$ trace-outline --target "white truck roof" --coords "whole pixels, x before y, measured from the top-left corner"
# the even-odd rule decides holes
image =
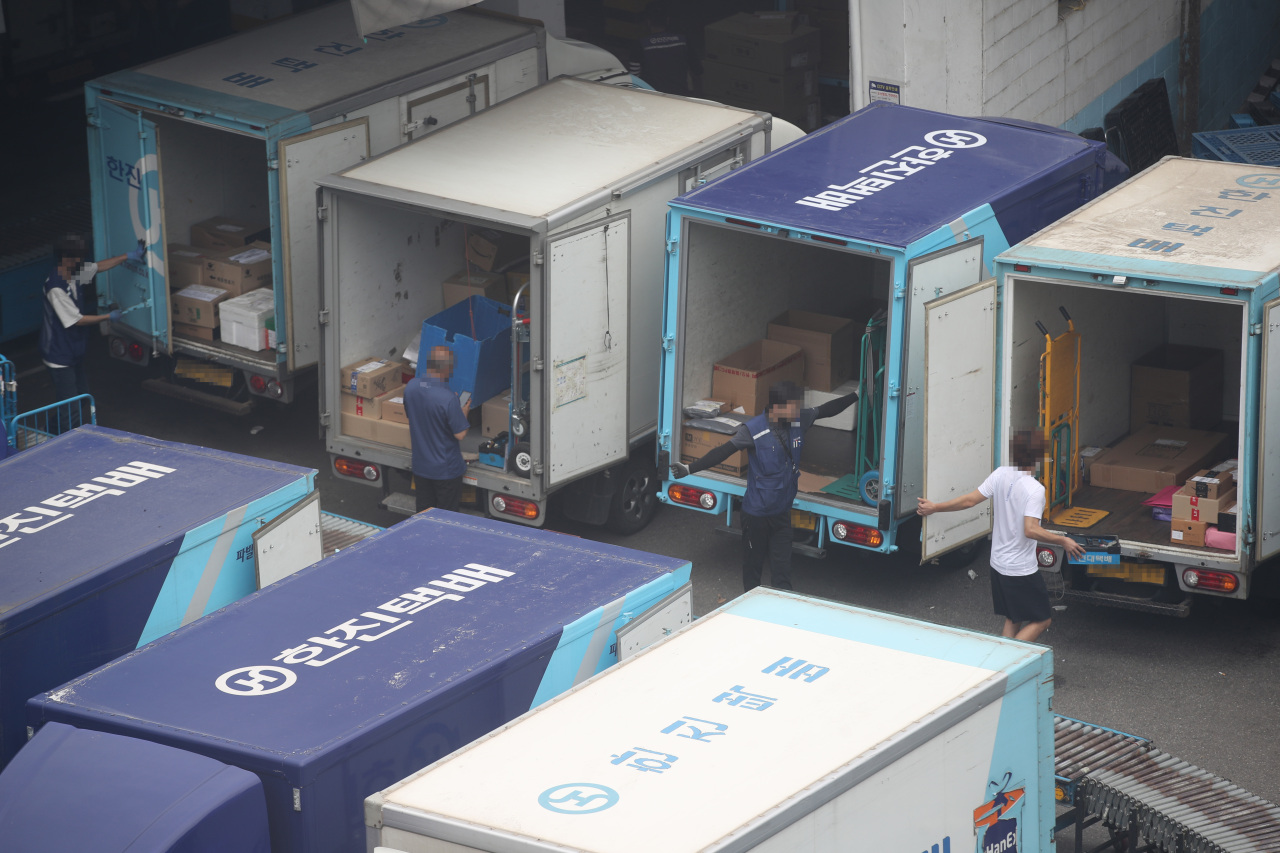
[[[378,196],[378,186],[419,195],[453,200],[539,219],[650,170],[660,173],[662,165],[708,140],[762,121],[759,113],[645,91],[561,78],[340,173],[346,181],[319,180],[321,184],[362,190]]]
[[[977,725],[979,747],[963,763],[974,771],[967,785],[950,777],[948,801],[929,808],[954,812],[951,825],[971,825],[973,808],[985,799],[999,704],[1007,691],[1042,673],[1044,648],[895,616],[763,589],[744,596],[647,651],[367,801],[366,817],[392,822],[391,811],[407,814],[433,828],[432,836],[464,844],[467,829],[508,839],[491,850],[563,850],[638,853],[714,850],[773,819],[789,805],[811,794],[832,776],[864,778],[934,736],[924,729],[950,715],[943,727],[973,720],[977,708],[986,708],[992,718]],[[947,747],[958,753],[968,751],[959,737]]]
[[[1087,269],[1096,268],[1156,279],[1189,278],[1247,287],[1259,283],[1261,278],[1280,267],[1280,168],[1183,158],[1169,157],[1003,253],[998,261]]]

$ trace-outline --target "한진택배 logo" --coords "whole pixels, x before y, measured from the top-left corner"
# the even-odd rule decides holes
[[[925,135],[925,140],[930,144],[945,148],[974,148],[986,144],[987,140],[984,135],[968,130],[948,130],[933,131]]]
[[[993,798],[973,810],[974,824],[977,834],[977,853],[1018,853],[1019,831],[1019,817],[1026,787],[1011,788],[1012,773],[1006,772],[1002,781],[988,783],[995,791]]]
[[[544,791],[539,795],[538,802],[544,808],[557,813],[569,815],[580,815],[596,813],[612,807],[619,801],[619,794],[613,789],[607,786],[591,783],[568,783],[555,786]]]
[[[287,689],[297,681],[297,675],[287,668],[272,666],[247,666],[230,671],[219,676],[215,683],[218,690],[231,695],[244,696],[266,695]]]

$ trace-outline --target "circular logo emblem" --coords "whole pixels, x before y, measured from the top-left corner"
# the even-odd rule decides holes
[[[964,130],[937,130],[924,135],[925,140],[931,144],[939,147],[960,149],[978,147],[986,144],[987,140],[985,136],[975,132]]]
[[[1236,183],[1245,187],[1263,189],[1280,189],[1280,176],[1273,174],[1254,173],[1242,176],[1236,179]]]
[[[218,677],[215,683],[218,690],[231,695],[244,696],[264,695],[281,691],[293,685],[297,679],[296,674],[289,669],[275,666],[249,666],[230,671]]]
[[[550,788],[540,794],[538,800],[541,806],[553,812],[572,815],[592,814],[610,808],[619,801],[619,794],[614,790],[606,786],[590,783],[569,783]]]

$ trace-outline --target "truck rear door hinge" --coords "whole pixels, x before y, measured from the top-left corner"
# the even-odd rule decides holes
[[[900,388],[897,382],[890,382],[889,385],[889,396],[893,398],[897,398],[900,394]]]
[[[532,370],[541,372],[544,368],[544,363],[542,357],[538,357],[532,360]]]
[[[104,124],[101,118],[95,113],[86,113],[86,124],[91,127],[102,128]]]
[[[267,167],[269,171],[279,170],[279,165],[278,158],[272,158],[267,160]]]
[[[1249,332],[1250,336],[1257,336],[1262,334],[1263,328],[1263,323],[1256,323],[1254,324],[1250,324],[1249,328]]]
[[[330,424],[331,420],[331,416],[330,412],[326,411],[321,413],[319,419],[321,426],[327,428]]]
[[[531,262],[536,265],[542,265],[544,261],[543,257],[543,253],[541,251],[532,253]]]
[[[667,254],[675,254],[678,246],[678,239],[669,239],[665,242]]]
[[[330,320],[330,310],[326,308],[319,311],[318,316],[318,321],[321,326],[328,325]]]
[[[320,221],[327,221],[329,209],[327,205],[317,205],[316,211],[317,219]]]
[[[663,335],[663,348],[667,353],[673,352],[674,346],[674,335]]]

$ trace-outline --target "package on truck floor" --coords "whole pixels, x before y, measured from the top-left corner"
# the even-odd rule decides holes
[[[226,300],[219,307],[222,340],[227,343],[254,351],[274,349],[276,343],[274,326],[275,296],[270,288],[260,288]]]
[[[409,423],[404,404],[404,386],[387,393],[381,400],[381,409],[380,416],[382,420],[394,423],[407,424]]]
[[[1171,542],[1182,545],[1197,547],[1204,547],[1206,531],[1210,522],[1176,518],[1171,521]]]
[[[270,229],[268,225],[260,223],[253,223],[227,217],[217,216],[192,225],[190,231],[190,245],[206,249],[223,250],[244,247],[256,241],[270,242]]]
[[[1147,424],[1197,429],[1213,429],[1221,422],[1223,409],[1224,356],[1221,350],[1202,347],[1167,344],[1155,349],[1133,362],[1131,368],[1131,431]]]
[[[1217,499],[1229,491],[1234,490],[1236,486],[1234,468],[1220,471],[1206,468],[1197,472],[1189,478],[1184,485],[1190,489],[1188,493],[1202,498]]]
[[[272,270],[272,259],[269,243],[255,242],[249,245],[225,250],[206,250],[202,283],[226,289],[233,298],[261,288],[271,288],[273,279]]]
[[[481,427],[482,435],[487,438],[496,437],[500,432],[508,431],[510,418],[509,412],[511,396],[509,390],[485,400],[481,407]]]
[[[340,388],[352,394],[368,398],[379,396],[396,387],[403,384],[402,377],[405,363],[392,359],[364,359],[343,367],[340,376]]]
[[[711,398],[725,401],[733,408],[741,407],[749,417],[762,412],[767,404],[769,387],[781,381],[790,381],[800,385],[804,378],[804,358],[802,349],[794,344],[764,339],[754,342],[716,362],[713,369]]]
[[[343,413],[378,419],[383,418],[385,405],[393,397],[398,396],[402,399],[404,385],[398,385],[380,395],[370,397],[366,397],[351,393],[348,389],[344,388],[341,392],[340,408]],[[403,412],[403,403],[399,407]]]
[[[1220,513],[1236,502],[1236,491],[1234,487],[1222,492],[1220,496],[1215,498],[1201,497],[1196,494],[1196,484],[1189,482],[1173,494],[1172,519],[1177,520],[1203,521],[1213,524],[1218,524]]]
[[[700,458],[730,440],[737,427],[745,418],[724,415],[715,418],[701,419],[702,422],[711,421],[707,426],[717,428],[706,428],[693,422],[685,424],[682,429],[681,462],[688,464]],[[733,454],[726,460],[710,469],[712,471],[737,476],[744,476],[747,469],[747,452],[743,450]]]
[[[792,310],[783,313],[769,323],[767,334],[769,340],[793,344],[800,347],[804,355],[804,386],[817,391],[828,392],[850,378],[854,371],[854,351],[855,329],[852,321],[846,318],[809,312]]]
[[[175,290],[194,284],[206,284],[203,278],[205,250],[187,244],[169,243],[166,248],[166,272],[170,289]]]
[[[377,421],[374,429],[375,441],[394,446],[407,449],[411,448],[411,438],[410,429],[407,420],[403,422],[383,419]]]
[[[801,24],[790,30],[778,27],[771,32],[761,32],[761,20],[747,13],[740,13],[710,24],[704,30],[704,59],[770,72],[817,67],[820,59],[820,33],[816,28]]]
[[[172,293],[172,307],[173,319],[180,323],[213,329],[219,325],[217,306],[230,296],[225,289],[206,285],[191,285]]]
[[[217,332],[215,327],[207,327],[179,322],[175,321],[172,325],[173,336],[208,341],[213,341],[218,339]]]
[[[507,284],[505,276],[492,273],[462,270],[442,281],[443,305],[446,309],[473,296],[481,296],[504,302],[507,294]]]
[[[466,241],[466,255],[468,261],[485,271],[500,271],[506,266],[528,255],[529,245],[527,238],[488,230],[469,230]]]
[[[510,307],[482,296],[473,296],[423,321],[420,339],[418,369],[419,374],[425,373],[426,357],[433,346],[445,345],[453,352],[455,363],[449,386],[455,393],[470,392],[473,401],[487,400],[510,386],[511,349],[510,338],[511,330]]]
[[[1204,467],[1207,461],[1220,457],[1229,438],[1226,434],[1187,429],[1147,425],[1096,456],[1089,470],[1092,485],[1107,488],[1154,493],[1169,486],[1181,486],[1190,475]]]

